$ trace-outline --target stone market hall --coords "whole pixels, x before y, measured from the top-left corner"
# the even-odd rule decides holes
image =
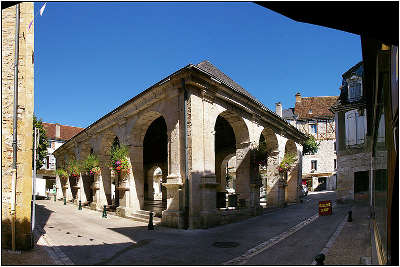
[[[65,168],[68,161],[85,159],[89,154],[94,154],[98,157],[101,173],[92,177],[82,172],[78,179],[56,177],[57,191],[57,198],[77,203],[79,201],[97,210],[102,210],[104,205],[115,208],[116,214],[123,217],[146,216],[150,210],[155,211],[157,219],[165,226],[180,228],[205,228],[220,224],[228,223],[239,217],[254,216],[262,213],[260,202],[260,187],[265,187],[267,207],[278,207],[298,202],[301,191],[301,175],[302,144],[308,137],[267,108],[244,89],[208,61],[204,61],[196,65],[190,64],[165,78],[118,107],[95,122],[66,142],[53,153],[57,160],[57,168]],[[116,144],[128,146],[130,171],[123,180],[110,169],[110,150]],[[268,153],[266,164],[267,176],[265,181],[260,180],[259,167],[255,160],[255,150],[261,142],[265,142]],[[278,166],[287,153],[295,154],[297,159],[290,171],[284,174],[278,172]],[[235,168],[234,181],[227,181],[228,162],[234,162]],[[228,186],[235,197],[225,196]]]

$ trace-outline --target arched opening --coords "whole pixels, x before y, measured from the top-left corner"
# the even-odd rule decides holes
[[[115,171],[111,172],[111,197],[113,209],[116,209],[118,206],[119,208],[119,190],[116,189],[117,186],[118,188],[119,180],[119,173],[118,175]],[[111,145],[110,152],[114,148],[120,147],[120,142],[118,137],[116,135]]]
[[[262,182],[262,186],[260,189],[260,205],[263,206],[273,207],[278,205],[279,183],[278,184],[279,174],[277,169],[279,164],[279,154],[278,141],[276,135],[272,129],[265,127],[262,132],[259,139],[258,159],[259,167],[259,172]]]
[[[289,139],[286,143],[285,148],[285,156],[283,157],[287,157],[290,155],[294,156],[296,160],[290,165],[292,165],[288,172],[284,173],[287,185],[285,189],[285,202],[297,202],[298,194],[298,186],[301,185],[301,181],[299,184],[299,179],[298,175],[299,175],[298,165],[299,161],[298,156],[297,149],[296,145],[294,141]]]
[[[218,183],[217,190],[217,208],[236,207],[237,205],[237,199],[240,198],[240,193],[238,189],[237,176],[237,143],[241,143],[237,139],[236,132],[232,126],[237,126],[238,117],[233,114],[228,112],[224,112],[217,117],[214,129],[215,133],[215,166],[216,182]],[[226,197],[230,200],[227,204]]]
[[[91,202],[93,202],[93,195],[92,185],[94,181],[94,176],[89,174],[85,171],[81,172],[82,179],[83,189],[82,188],[85,198],[85,202],[82,201],[82,205],[85,206],[90,205]],[[81,160],[86,160],[87,157],[94,154],[93,148],[90,147],[89,144],[82,144],[82,148],[80,154]]]
[[[163,116],[158,116],[149,126],[146,131],[143,141],[143,168],[145,176],[144,179],[144,203],[143,210],[154,211],[156,216],[161,216],[161,212],[167,208],[167,199],[166,188],[161,185],[166,182],[166,178],[168,173],[167,169],[168,153],[168,143],[167,126]]]

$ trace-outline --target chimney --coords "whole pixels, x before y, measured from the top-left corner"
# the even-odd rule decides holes
[[[57,124],[55,126],[55,136],[56,138],[60,138],[60,126],[61,125]]]
[[[276,105],[276,109],[275,112],[278,116],[282,117],[282,104],[279,102],[274,105]]]
[[[295,95],[296,99],[296,103],[299,102],[301,102],[301,95],[299,92]]]

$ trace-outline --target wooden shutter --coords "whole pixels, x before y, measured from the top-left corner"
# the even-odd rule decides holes
[[[356,144],[356,127],[357,127],[354,109],[345,113],[345,117],[346,135],[346,145],[352,145]]]

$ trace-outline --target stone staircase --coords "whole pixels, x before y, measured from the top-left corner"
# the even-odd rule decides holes
[[[133,212],[128,215],[125,217],[135,221],[147,223],[149,222],[150,215],[150,211],[143,210],[139,210]],[[153,212],[153,224],[156,225],[161,223],[161,218],[155,217]]]

